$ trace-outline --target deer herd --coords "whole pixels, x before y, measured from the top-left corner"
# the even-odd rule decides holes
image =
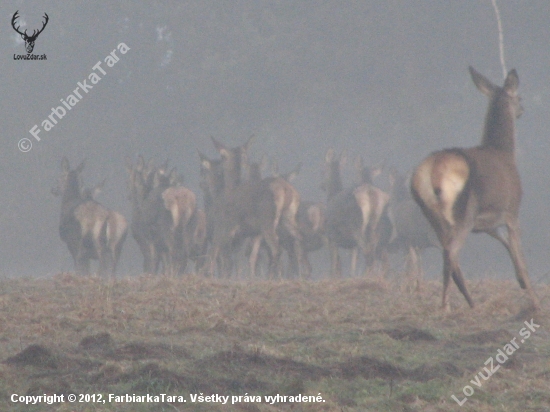
[[[350,276],[357,276],[359,257],[363,258],[365,271],[379,263],[382,272],[388,271],[388,253],[402,252],[407,255],[407,272],[420,282],[422,275],[420,252],[429,247],[440,248],[443,256],[443,308],[449,311],[448,288],[452,279],[470,306],[474,306],[458,262],[458,255],[470,232],[485,232],[502,243],[511,257],[520,287],[526,290],[532,306],[537,309],[540,303],[531,286],[520,242],[518,215],[522,191],[515,159],[515,120],[523,113],[517,90],[519,82],[515,69],[509,72],[501,88],[470,67],[470,73],[475,86],[490,99],[481,142],[477,147],[444,149],[430,154],[413,171],[410,180],[393,170],[388,173],[389,191],[383,191],[372,181],[383,172],[383,166],[367,167],[359,158],[355,165],[359,182],[347,187],[343,184],[342,169],[346,162],[346,154],[338,154],[331,148],[326,151],[322,188],[326,193],[326,203],[303,200],[291,182],[300,168],[285,175],[276,172],[264,178],[265,158],[259,163],[249,162],[248,152],[252,137],[240,146],[231,148],[212,137],[212,143],[219,154],[218,158],[210,158],[199,152],[201,187],[204,203],[200,208],[195,193],[182,185],[175,168],[169,169],[167,163],[157,166],[140,156],[136,160],[126,159],[129,198],[132,208],[130,230],[143,256],[143,272],[148,273],[183,274],[191,261],[197,274],[226,277],[243,267],[240,263],[246,256],[248,277],[254,278],[264,271],[270,279],[287,275],[311,278],[312,269],[308,254],[326,246],[330,253],[330,275],[335,278],[342,277],[340,249],[351,250]],[[99,274],[114,276],[128,230],[127,221],[122,215],[101,205],[95,198],[103,183],[91,189],[82,187],[83,162],[72,170],[66,157],[61,161],[62,175],[52,193],[61,198],[59,233],[72,255],[77,273],[88,274],[90,259],[99,260]]]

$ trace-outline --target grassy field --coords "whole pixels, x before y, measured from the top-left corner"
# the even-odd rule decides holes
[[[477,307],[472,311],[454,288],[452,296],[453,313],[445,314],[440,309],[441,282],[426,282],[419,293],[396,281],[361,278],[312,282],[300,281],[225,281],[192,276],[180,278],[144,276],[108,281],[66,273],[45,279],[0,279],[0,411],[319,411],[550,411],[550,286],[536,285],[544,309],[536,313],[529,312],[527,299],[514,280],[468,282]],[[63,395],[65,403],[29,405],[11,401],[12,394],[32,396],[51,394]],[[181,396],[156,403],[109,402],[109,395]],[[200,394],[228,396],[228,403],[198,402]],[[67,403],[69,393],[78,397],[89,402]],[[536,325],[528,338],[524,335],[531,318]],[[320,402],[296,402],[302,394]],[[493,359],[494,374],[488,378],[490,368],[489,357]],[[287,396],[287,400],[268,398],[276,395]],[[243,401],[231,405],[234,395]],[[505,361],[499,350],[510,353]]]

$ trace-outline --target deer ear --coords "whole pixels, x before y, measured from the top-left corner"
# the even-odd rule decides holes
[[[386,160],[382,160],[382,161],[373,167],[371,169],[371,173],[373,178],[380,176],[385,169],[386,167]]]
[[[85,160],[83,160],[77,167],[75,170],[76,170],[76,172],[80,174],[83,170],[85,166]]]
[[[299,162],[295,168],[290,172],[288,174],[286,180],[291,183],[293,181],[294,181],[299,174],[302,166],[302,162]]]
[[[395,184],[398,174],[397,170],[393,167],[392,167],[389,172],[388,175],[388,179],[391,187],[393,187]]]
[[[340,168],[342,168],[346,165],[347,161],[347,155],[345,151],[343,151],[340,156],[339,160]]]
[[[68,173],[70,169],[70,167],[68,159],[64,156],[62,159],[61,164],[62,170],[64,173]]]
[[[177,168],[175,167],[173,167],[170,172],[168,178],[169,176],[169,181],[170,185],[173,185],[177,183],[178,177],[177,172]]]
[[[505,81],[504,86],[504,88],[509,95],[514,96],[517,94],[517,90],[519,86],[519,78],[517,73],[515,69],[512,69],[508,74]]]
[[[225,145],[224,145],[213,137],[212,135],[211,138],[211,139],[215,147],[218,152],[221,152],[221,150],[226,149]]]
[[[138,157],[137,164],[136,168],[139,170],[143,170],[143,169],[145,166],[145,161],[142,155],[139,155]]]
[[[471,65],[469,69],[473,82],[480,91],[487,96],[491,96],[497,88],[493,83],[481,74],[475,70]]]
[[[325,158],[325,162],[327,163],[331,163],[334,159],[334,150],[333,148],[329,148],[326,153]]]
[[[225,159],[228,159],[230,157],[230,153],[229,150],[224,147],[222,147],[218,149],[221,157]]]
[[[254,141],[255,137],[255,136],[253,133],[248,139],[244,145],[243,146],[245,150],[248,150],[249,145]]]

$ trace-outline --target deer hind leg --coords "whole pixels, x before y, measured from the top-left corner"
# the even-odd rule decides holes
[[[299,196],[287,192],[285,195],[287,201],[286,206],[282,211],[282,221],[283,225],[292,238],[292,246],[293,250],[289,253],[290,267],[297,265],[297,272],[299,277],[309,277],[311,273],[304,261],[303,238],[298,228],[296,217],[300,203]]]
[[[312,266],[308,257],[307,253],[303,251],[303,261],[302,265],[304,268],[303,276],[307,279],[310,279],[312,275]]]
[[[517,219],[508,219],[506,225],[507,233],[507,237],[505,237],[499,232],[497,228],[487,232],[490,235],[501,242],[505,246],[514,265],[516,277],[521,288],[527,290],[534,308],[539,310],[540,306],[540,302],[531,286],[521,245],[519,225]]]
[[[416,287],[416,291],[418,292],[422,290],[422,289],[424,274],[422,262],[422,257],[420,253],[420,250],[416,248],[413,248],[414,253],[416,257],[416,283],[417,281]]]
[[[419,267],[419,255],[417,249],[413,246],[409,244],[409,247],[406,259],[406,273],[409,285],[410,284],[416,283],[416,290],[418,291],[420,288],[421,279],[421,275]]]
[[[147,242],[147,250],[148,248],[147,256],[146,261],[147,259],[147,265],[146,272],[150,274],[154,274],[158,273],[159,266],[160,262],[160,258],[155,243],[151,241]]]
[[[256,270],[258,262],[259,251],[261,246],[262,240],[263,239],[261,235],[253,237],[251,249],[249,257],[249,270],[251,279],[256,279]]]
[[[208,263],[207,261],[208,266],[207,275],[213,277],[214,277],[219,266],[220,251],[220,247],[218,245],[214,244],[208,256]]]
[[[448,311],[450,308],[448,300],[448,289],[450,278],[451,277],[466,300],[471,308],[473,308],[474,304],[468,291],[465,282],[461,269],[458,262],[458,255],[463,245],[470,230],[470,228],[461,228],[455,232],[450,242],[446,243],[443,247],[444,270],[443,291],[443,296],[442,305],[444,309]]]
[[[357,270],[358,252],[359,248],[357,246],[352,249],[351,253],[350,266],[350,273],[352,278],[357,276]]]
[[[341,261],[337,244],[333,241],[329,241],[329,247],[331,259],[331,276],[334,278],[340,278],[342,275]]]
[[[276,276],[280,277],[280,251],[279,240],[275,231],[270,227],[263,230],[263,237],[265,241],[268,248],[269,256],[269,262],[268,277],[273,278]]]
[[[365,233],[362,230],[361,232],[357,231],[354,235],[354,238],[357,246],[352,249],[352,276],[356,276],[357,272],[358,251],[360,250],[364,256],[365,262],[365,268],[364,273],[367,274],[369,270],[372,266],[374,259],[373,247],[372,243],[367,241]]]

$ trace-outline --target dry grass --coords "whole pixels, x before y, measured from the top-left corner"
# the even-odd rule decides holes
[[[65,273],[48,279],[5,279],[0,284],[0,410],[113,411],[237,410],[258,411],[292,410],[297,411],[550,411],[550,323],[550,286],[537,285],[537,292],[542,299],[543,310],[533,315],[527,309],[527,299],[515,282],[494,280],[468,283],[477,307],[472,311],[455,289],[451,315],[439,310],[441,283],[426,282],[421,292],[412,293],[388,281],[367,279],[327,280],[316,282],[294,281],[231,282],[192,276],[181,278],[142,276],[109,282]],[[63,404],[35,407],[17,405],[9,401],[10,394],[72,393],[161,394],[184,395],[188,403],[156,404]],[[533,317],[540,327],[495,374],[482,384],[461,408],[450,397],[464,398],[462,389],[483,367],[485,361],[518,334],[525,321]],[[191,403],[189,394],[197,393],[230,395],[315,395],[322,393],[324,404],[286,404],[246,403],[227,405]]]

